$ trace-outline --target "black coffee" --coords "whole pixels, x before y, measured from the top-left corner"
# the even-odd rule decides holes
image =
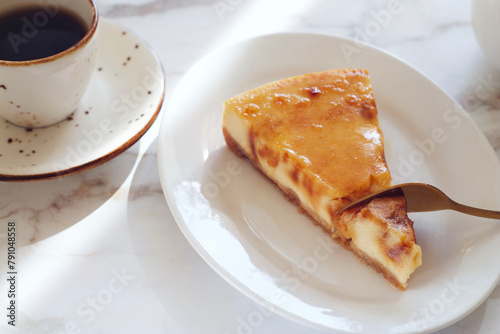
[[[74,14],[62,9],[54,10],[55,9],[47,10],[41,7],[28,7],[5,13],[0,15],[0,60],[11,61],[24,61],[44,58],[61,52],[69,48],[74,45],[84,37],[88,30],[83,20]]]

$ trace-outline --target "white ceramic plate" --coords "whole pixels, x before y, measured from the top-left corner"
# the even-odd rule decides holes
[[[361,67],[370,70],[381,122],[386,140],[386,156],[396,184],[402,181],[424,181],[438,186],[458,201],[486,208],[500,208],[500,169],[495,154],[483,136],[454,101],[421,74],[402,62],[376,49],[331,36],[304,34],[280,34],[258,37],[225,47],[205,57],[188,72],[173,93],[163,120],[159,141],[159,169],[165,196],[181,229],[193,246],[212,268],[236,288],[256,302],[292,320],[318,328],[350,333],[420,333],[433,331],[451,324],[475,309],[488,295],[499,280],[500,264],[497,254],[500,243],[500,223],[451,212],[413,214],[417,239],[423,250],[423,265],[413,274],[406,292],[397,291],[381,277],[334,243],[284,199],[281,193],[250,166],[249,162],[237,158],[226,148],[221,131],[221,105],[226,98],[265,83],[298,74],[345,67]],[[257,326],[260,318],[255,314],[246,324]]]
[[[159,59],[144,41],[116,23],[105,19],[101,19],[97,65],[89,87],[79,109],[67,120],[51,127],[29,130],[15,126],[5,121],[0,122],[0,180],[17,181],[48,179],[79,172],[99,165],[113,158],[124,151],[137,141],[151,126],[159,113],[164,97],[165,83],[163,71]]]

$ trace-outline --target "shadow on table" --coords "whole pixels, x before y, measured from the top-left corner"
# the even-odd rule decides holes
[[[0,182],[0,223],[5,224],[10,221],[15,221],[17,232],[16,240],[18,247],[35,243],[55,235],[72,226],[95,211],[111,197],[120,187],[130,173],[137,159],[137,149],[132,148],[106,163],[87,171],[58,179],[18,183],[14,182]]]
[[[302,327],[260,308],[228,284],[209,267],[195,251],[179,229],[166,202],[160,183],[155,151],[156,141],[148,149],[138,166],[132,182],[129,195],[127,216],[131,245],[148,283],[160,305],[149,305],[150,309],[154,307],[163,315],[165,332],[194,333],[232,333],[246,326],[247,318],[254,315],[263,316],[263,322],[259,327],[260,333],[272,333],[272,327],[278,325],[286,331]],[[304,333],[319,333],[304,327]]]

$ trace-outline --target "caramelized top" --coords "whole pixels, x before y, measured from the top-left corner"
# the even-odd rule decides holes
[[[383,138],[379,124],[369,76],[366,70],[347,70],[328,71],[303,75],[275,82],[244,93],[226,101],[226,106],[236,111],[249,127],[253,136],[259,139],[271,149],[286,152],[286,156],[294,159],[295,163],[310,170],[335,192],[336,198],[358,198],[374,188],[381,188],[390,185],[390,176],[385,160],[383,146]]]

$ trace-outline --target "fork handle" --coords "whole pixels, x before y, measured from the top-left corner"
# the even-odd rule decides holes
[[[486,218],[496,219],[500,219],[500,213],[499,211],[487,210],[469,206],[465,205],[452,201],[452,209],[463,213],[475,216]]]

